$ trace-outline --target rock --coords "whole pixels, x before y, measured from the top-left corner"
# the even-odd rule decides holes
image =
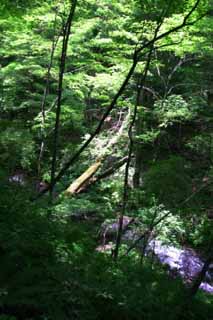
[[[76,222],[87,222],[91,221],[96,222],[100,222],[101,217],[97,215],[97,212],[93,210],[94,211],[88,210],[77,210],[77,211],[65,214],[64,217],[68,219],[69,220]]]
[[[209,283],[210,282],[213,286],[213,263],[211,264],[210,264],[209,268],[206,274],[206,277]]]
[[[157,240],[152,240],[149,244],[147,249],[147,253],[149,252],[153,252],[158,261],[165,265],[167,265],[172,275],[176,274],[180,276],[186,282],[192,282],[199,274],[202,268],[204,263],[197,253],[196,253],[191,249],[186,248],[180,249],[170,245],[164,245],[161,241]],[[205,282],[201,283],[200,288],[208,292],[209,293],[213,293],[213,278],[212,265],[207,272],[205,278]]]
[[[36,188],[38,193],[39,192],[40,193],[49,188],[50,185],[48,181],[46,180],[42,181],[38,181],[36,184]]]
[[[113,248],[113,244],[107,244],[105,245],[101,245],[96,248],[96,251],[99,252],[104,252],[111,251]]]
[[[26,175],[24,173],[20,172],[17,172],[15,173],[8,178],[9,182],[14,183],[18,184],[16,185],[20,185],[22,186],[26,185],[27,181],[26,183]]]
[[[119,227],[119,217],[117,220],[105,221],[101,226],[99,233],[99,237],[101,241],[101,242],[104,246],[107,242],[111,241],[115,241]],[[123,231],[126,232],[129,226],[135,221],[134,218],[128,216],[124,216],[123,219]]]
[[[209,284],[206,282],[202,282],[200,286],[200,290],[201,289],[211,294],[213,294],[213,286]]]

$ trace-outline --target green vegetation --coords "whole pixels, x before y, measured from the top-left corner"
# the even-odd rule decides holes
[[[213,196],[213,52],[212,48],[213,28],[212,0],[151,1],[125,0],[44,0],[40,1],[2,0],[0,4],[0,180],[0,320],[100,320],[111,319],[132,320],[179,319],[210,320],[213,314],[213,294],[197,289],[206,276],[205,266],[213,265]],[[150,241],[189,250],[203,259],[204,266],[193,279],[182,279],[152,254],[145,254]],[[126,229],[131,237],[125,240]],[[209,284],[213,287],[213,274]]]

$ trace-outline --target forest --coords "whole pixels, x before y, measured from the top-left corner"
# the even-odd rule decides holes
[[[0,230],[0,320],[213,320],[213,0],[0,0]]]

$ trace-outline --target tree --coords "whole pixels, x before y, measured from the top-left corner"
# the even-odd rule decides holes
[[[74,15],[76,6],[77,4],[77,0],[74,0],[71,5],[69,14],[67,18],[67,20],[64,26],[63,27],[63,41],[61,55],[60,66],[59,71],[58,92],[57,101],[56,116],[54,132],[53,151],[52,163],[51,172],[50,193],[54,192],[53,191],[55,175],[56,166],[56,162],[58,147],[59,131],[60,119],[61,109],[61,105],[63,86],[63,80],[65,68],[67,52],[69,38]]]

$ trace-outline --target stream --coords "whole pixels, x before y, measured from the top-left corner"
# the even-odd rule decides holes
[[[204,263],[197,253],[193,250],[188,248],[184,248],[180,249],[175,247],[171,245],[165,245],[159,240],[151,240],[147,247],[147,251],[152,252],[163,265],[167,265],[172,276],[179,276],[186,282],[192,281],[198,275],[202,268]],[[205,275],[205,282],[201,282],[200,289],[201,289],[209,293],[213,294],[213,262]]]
[[[185,283],[188,283],[195,279],[199,273],[202,269],[204,263],[200,256],[192,249],[188,248],[178,248],[172,245],[165,245],[162,241],[154,239],[150,241],[146,247],[146,255],[151,254],[162,264],[168,266],[169,272],[173,278],[177,276],[181,277]],[[111,248],[111,245],[107,245],[105,242],[105,237],[110,236],[115,239],[118,227],[118,222],[111,223],[113,224],[103,223],[102,228],[102,237],[104,237],[104,242],[105,244],[98,247],[96,251],[104,251]],[[205,281],[201,283],[200,288],[201,289],[213,295],[213,262],[206,273],[205,277]],[[16,183],[20,185],[25,185],[26,182],[24,174],[18,172],[9,178],[9,182]],[[131,243],[136,240],[134,232],[131,230],[126,230],[123,235],[123,240]],[[128,227],[131,219],[128,217],[124,217],[124,227]],[[143,247],[143,243],[138,248]],[[77,216],[78,220],[79,218],[78,214]]]
[[[194,250],[190,248],[186,247],[178,248],[171,244],[165,244],[160,240],[153,239],[146,245],[145,254],[150,255],[163,265],[167,266],[170,275],[174,278],[179,276],[183,279],[184,283],[189,284],[197,277],[202,269],[204,262],[198,253]],[[110,224],[106,223],[102,223],[102,240],[104,240],[105,245],[100,246],[96,249],[99,251],[104,251],[110,249],[111,245],[106,245],[110,241],[115,241],[118,227],[118,222],[114,221],[116,222]],[[213,262],[206,273],[204,281],[201,284],[199,288],[213,295]],[[128,225],[131,219],[127,217],[124,217],[124,228],[127,227],[126,231],[124,232],[122,237],[123,241],[130,245],[135,242],[138,237],[138,233],[135,233],[133,229],[128,229]],[[137,247],[141,251],[144,245],[142,242],[137,245]]]

